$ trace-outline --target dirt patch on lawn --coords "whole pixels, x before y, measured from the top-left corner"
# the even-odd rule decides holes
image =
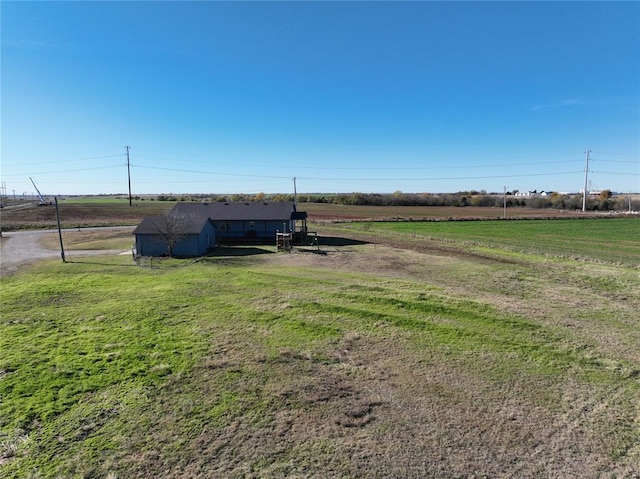
[[[306,351],[282,350],[277,357],[268,358],[246,349],[251,341],[222,337],[202,366],[208,373],[200,375],[191,383],[174,385],[182,391],[200,391],[203,397],[215,397],[221,378],[244,371],[233,386],[246,395],[239,397],[239,412],[232,419],[217,418],[182,443],[181,450],[188,463],[159,449],[124,459],[132,467],[130,477],[154,477],[161,475],[183,478],[208,477],[323,477],[401,478],[418,477],[570,477],[593,478],[611,474],[631,476],[640,471],[632,464],[613,469],[605,443],[597,431],[610,399],[568,383],[553,385],[512,381],[496,385],[428,350],[417,351],[408,337],[397,335],[382,339],[351,331],[334,344],[328,357],[315,358]],[[539,387],[550,387],[548,394],[567,396],[564,409],[548,409],[538,401],[531,401]],[[162,423],[144,432],[149,437],[162,437]],[[260,404],[261,415],[255,416],[256,404]]]

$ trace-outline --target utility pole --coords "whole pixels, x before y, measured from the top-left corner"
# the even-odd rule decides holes
[[[2,181],[2,185],[0,193],[0,207],[6,206],[5,205],[8,200],[7,192],[6,183],[5,181]]]
[[[298,208],[297,207],[297,196],[296,181],[296,177],[293,178],[294,190],[294,207]]]
[[[129,202],[130,208],[132,205],[131,185],[130,166],[130,157],[129,152],[130,148],[129,146],[125,146],[127,158],[128,179]]]
[[[585,175],[583,194],[583,199],[582,212],[586,212],[587,197],[588,193],[587,189],[588,187],[588,173],[589,155],[590,151],[591,150],[587,149],[586,154]]]
[[[66,263],[65,253],[64,250],[61,230],[60,217],[59,213],[57,195],[54,199],[56,212],[57,224],[58,231],[61,251],[61,258],[63,263]]]
[[[506,193],[506,186],[504,186],[503,201],[503,206],[504,212],[503,216],[505,220],[507,217],[507,212]]]

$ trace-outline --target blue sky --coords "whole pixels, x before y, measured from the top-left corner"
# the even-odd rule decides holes
[[[584,184],[585,149],[591,149],[589,178],[593,189],[640,192],[640,2],[623,2],[22,2],[2,1],[1,7],[1,178],[9,195],[32,194],[31,177],[45,194],[103,194],[127,192],[126,145],[130,146],[132,193],[257,193],[292,192],[296,176],[298,192],[450,192],[468,190],[533,190],[578,191]]]

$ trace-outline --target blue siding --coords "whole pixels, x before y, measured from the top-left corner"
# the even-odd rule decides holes
[[[142,256],[159,256],[168,255],[168,246],[164,243],[156,235],[136,234],[136,254]]]
[[[197,247],[199,252],[197,256],[201,256],[214,249],[217,241],[215,229],[211,222],[207,221],[204,226],[198,237],[198,245]]]
[[[186,236],[179,241],[174,247],[174,256],[181,257],[194,257],[201,256],[202,254],[199,249],[199,236],[194,234]]]
[[[285,226],[287,232],[291,232],[294,226],[294,221],[287,219],[283,220],[276,220],[268,221],[264,220],[246,221],[248,220],[240,221],[215,221],[217,231],[220,238],[238,239],[247,238],[275,239],[276,232],[284,232]]]
[[[174,246],[174,256],[189,257],[195,257],[202,256],[214,248],[216,244],[216,230],[210,222],[206,222],[202,230],[199,234],[191,234],[186,236]],[[162,238],[157,235],[141,234],[136,234],[136,251],[138,255],[145,256],[158,256],[169,255],[168,247]]]

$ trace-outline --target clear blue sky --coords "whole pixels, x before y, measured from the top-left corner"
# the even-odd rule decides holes
[[[591,149],[590,178],[593,188],[640,192],[640,2],[242,2],[1,2],[1,178],[9,195],[31,194],[30,175],[44,194],[127,193],[126,145],[131,146],[132,193],[257,193],[292,192],[296,176],[298,192],[451,192],[465,190],[533,190],[578,191],[584,184],[585,149]]]

